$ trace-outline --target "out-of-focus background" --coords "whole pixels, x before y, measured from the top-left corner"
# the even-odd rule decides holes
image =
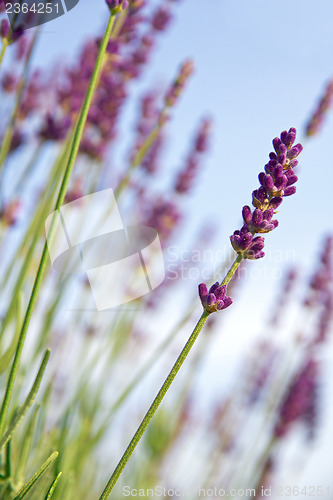
[[[172,274],[175,262],[185,265],[179,287],[169,296],[160,313],[142,319],[139,330],[149,325],[150,334],[155,331],[163,337],[182,311],[182,303],[191,296],[199,303],[196,293],[197,285],[219,269],[220,264],[230,253],[229,235],[241,227],[241,208],[251,202],[251,192],[258,187],[258,178],[272,150],[272,139],[285,129],[297,127],[297,142],[302,142],[304,149],[299,158],[297,193],[284,201],[277,215],[280,226],[266,237],[265,259],[247,262],[242,279],[234,292],[234,305],[224,312],[223,322],[218,324],[216,338],[207,352],[203,368],[199,366],[197,383],[202,413],[215,401],[218,390],[225,394],[244,383],[247,355],[258,336],[268,342],[267,330],[275,336],[274,343],[297,358],[297,335],[309,326],[305,315],[295,302],[302,301],[322,250],[325,237],[333,232],[331,194],[333,183],[333,168],[330,147],[333,134],[333,113],[329,112],[318,134],[305,139],[305,127],[328,83],[333,77],[332,53],[333,47],[333,4],[327,0],[315,4],[307,0],[269,2],[262,0],[232,2],[228,0],[184,0],[173,2],[172,20],[168,29],[156,42],[157,46],[140,79],[129,85],[130,100],[121,111],[118,133],[109,161],[121,172],[127,161],[138,112],[138,100],[149,88],[166,91],[183,60],[193,58],[195,70],[168,124],[161,162],[163,166],[154,181],[158,190],[165,192],[172,184],[173,176],[183,163],[200,119],[207,116],[212,119],[212,134],[205,162],[199,170],[191,196],[182,200],[182,207],[188,218],[163,249],[166,270]],[[323,403],[318,411],[317,440],[307,461],[308,447],[299,444],[300,435],[293,435],[283,456],[284,466],[277,475],[276,484],[333,487],[331,471],[333,428],[332,342],[328,341],[318,355],[323,363],[323,374],[319,392]],[[33,66],[54,71],[54,78],[68,64],[76,60],[84,41],[103,31],[109,11],[103,0],[81,0],[78,6],[66,15],[43,26],[33,58]],[[289,269],[299,272],[299,281],[279,312],[280,330],[268,324]],[[155,384],[147,382],[137,388],[131,409],[133,416],[154,393]],[[235,456],[227,463],[231,476],[238,460],[250,468],[251,455],[236,447]],[[205,228],[209,234],[206,247],[193,244],[200,228]],[[265,348],[252,351],[252,360],[260,365],[267,354]],[[148,13],[161,3],[153,0],[147,7]],[[189,485],[178,476],[174,482],[184,488]],[[114,188],[112,174],[104,186]],[[67,319],[74,315],[63,306],[62,310]],[[254,419],[254,428],[259,431],[260,419]],[[163,376],[157,372],[156,389]],[[238,413],[237,404],[230,414]],[[240,432],[248,429],[240,423]],[[133,221],[127,212],[127,223]],[[171,352],[176,355],[178,345]]]

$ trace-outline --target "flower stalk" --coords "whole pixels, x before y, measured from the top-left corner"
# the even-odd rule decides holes
[[[94,94],[99,81],[100,76],[103,66],[103,62],[107,47],[115,20],[115,16],[111,13],[105,33],[99,49],[99,51],[94,70],[80,115],[77,126],[68,162],[64,174],[56,202],[55,211],[59,210],[63,203],[71,173],[73,169],[79,149],[80,143]],[[42,254],[36,276],[31,294],[22,325],[20,333],[18,348],[14,359],[13,366],[8,379],[7,388],[0,416],[0,437],[3,430],[6,411],[8,404],[8,389],[12,390],[16,374],[27,332],[43,278],[47,267],[48,253],[48,249],[47,242],[45,242]],[[54,231],[54,224],[55,218],[54,217],[50,228],[49,239]]]

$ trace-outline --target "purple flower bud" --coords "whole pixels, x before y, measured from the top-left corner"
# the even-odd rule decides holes
[[[244,258],[252,260],[255,260],[264,257],[265,253],[261,251],[264,247],[264,243],[265,241],[264,237],[257,237],[255,238],[254,238],[251,244],[248,249],[244,255]]]
[[[261,209],[267,205],[269,200],[268,199],[268,194],[266,189],[262,186],[260,188],[252,192],[252,202],[255,207]]]
[[[199,286],[199,295],[202,302],[207,299],[208,294],[208,290],[206,284],[202,283]]]
[[[285,197],[286,196],[290,196],[296,193],[296,187],[294,186],[290,186],[285,189],[284,190],[283,196]]]
[[[298,145],[292,147],[287,153],[287,157],[289,160],[293,160],[294,159],[302,152],[303,148],[304,147],[300,144],[296,144]]]
[[[283,190],[287,183],[287,177],[284,175],[281,176],[276,178],[275,183],[275,190],[278,191]]]
[[[296,132],[295,130],[294,132],[295,128],[292,132],[290,128],[288,135],[287,133],[287,135],[285,140],[283,141],[285,145],[286,145],[288,149],[290,149],[295,141],[296,137]]]
[[[153,17],[152,24],[153,28],[157,31],[164,31],[170,22],[171,18],[170,10],[163,6],[159,8],[158,8]]]
[[[283,200],[284,199],[280,196],[278,197],[274,197],[270,200],[269,207],[273,209],[274,211],[279,207]]]
[[[298,178],[294,173],[292,169],[287,171],[286,172],[287,182],[287,186],[289,186],[297,182]]]
[[[207,287],[204,283],[199,285],[199,296],[202,304],[204,308],[208,313],[212,313],[221,310],[225,309],[232,304],[232,299],[226,296],[226,292],[227,288],[226,285],[221,285],[217,282],[212,285],[208,292]]]
[[[244,221],[248,226],[251,223],[252,219],[252,214],[251,210],[249,206],[244,206],[242,210],[242,213]]]
[[[290,168],[294,169],[298,164],[298,160],[294,160],[296,159],[292,160],[291,160],[289,164],[289,168]]]
[[[259,209],[255,209],[252,218],[252,222],[255,224],[260,224],[262,222],[263,218],[263,214],[261,210]]]
[[[106,0],[106,2],[109,8],[114,14],[120,12],[125,9],[129,6],[129,4],[128,0]]]
[[[282,140],[281,142],[280,138],[277,137],[273,139],[273,146],[278,156],[279,153],[280,155],[280,147],[282,144]]]
[[[284,131],[282,131],[280,135],[281,140],[285,145],[285,141],[287,137],[288,133],[285,129]]]
[[[231,243],[233,247],[237,253],[241,253],[247,249],[250,245],[252,241],[252,236],[251,232],[244,232],[242,235],[241,232],[236,230],[232,236],[230,236]]]

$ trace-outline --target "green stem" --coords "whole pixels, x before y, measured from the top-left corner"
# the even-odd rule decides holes
[[[62,472],[59,472],[59,473],[55,478],[52,483],[49,489],[45,498],[45,500],[50,500],[52,497],[54,493],[56,487],[62,475]]]
[[[112,490],[123,470],[134,450],[144,433],[153,416],[158,408],[180,369],[201,331],[209,315],[205,310],[201,316],[191,335],[177,359],[170,372],[142,421],[113,473],[102,494],[99,500],[104,500],[108,498]]]
[[[95,90],[98,84],[108,43],[112,30],[115,17],[111,15],[100,47],[95,67],[82,109],[75,134],[70,155],[59,192],[55,208],[55,214],[63,204],[69,180],[79,149],[80,142],[82,137],[88,114]],[[3,430],[4,420],[9,402],[7,399],[10,396],[23,347],[33,311],[39,292],[42,281],[46,270],[48,258],[48,244],[46,240],[43,250],[30,298],[23,322],[20,334],[19,345],[14,360],[13,367],[9,376],[7,388],[10,387],[10,392],[7,390],[0,415],[0,435]],[[49,233],[49,240],[52,239],[56,217],[53,217]]]
[[[15,330],[13,339],[11,343],[5,352],[1,355],[0,360],[0,376],[6,370],[17,348],[20,332],[20,325],[22,308],[23,300],[23,294],[21,290],[14,299],[13,297],[13,313],[15,310],[16,321]]]
[[[9,478],[11,477],[11,440],[9,440],[7,444],[6,455],[6,477]]]
[[[144,417],[123,455],[110,478],[99,500],[106,500],[109,496],[133,452],[140,440],[167,392],[188,355],[200,333],[209,315],[207,311],[204,310],[198,322],[184,347],[159,391],[150,407]],[[243,259],[243,255],[239,254],[233,263],[221,284],[222,285],[228,284],[236,271],[238,267]]]
[[[161,119],[158,124],[153,128],[144,141],[142,145],[131,162],[125,175],[118,186],[115,195],[117,200],[121,194],[126,186],[127,186],[130,179],[132,173],[134,169],[140,166],[147,153],[154,143],[158,136],[164,123]]]
[[[22,500],[33,487],[35,484],[44,473],[46,470],[51,464],[57,458],[59,454],[58,452],[53,452],[48,458],[36,472],[30,479],[21,489],[15,497],[14,500]]]
[[[0,54],[0,66],[1,64],[3,59],[7,48],[8,46],[8,40],[4,39],[3,42],[2,48]]]
[[[34,401],[40,386],[51,352],[48,348],[45,353],[34,383],[22,407],[19,408],[14,417],[5,434],[1,437],[0,444],[0,450],[7,444],[16,428],[19,424]]]
[[[227,285],[230,281],[240,264],[243,259],[243,255],[241,254],[240,253],[234,262],[231,266],[227,274],[223,280],[221,284],[222,285]]]
[[[9,153],[12,142],[13,135],[17,116],[19,112],[22,101],[23,93],[25,86],[29,70],[34,47],[35,47],[39,31],[40,30],[36,30],[36,31],[30,45],[25,61],[24,66],[23,73],[20,79],[17,92],[15,104],[11,115],[10,120],[5,133],[1,147],[0,154],[0,171],[1,171]]]
[[[23,346],[22,340],[20,336],[19,337],[18,342],[13,363],[8,380],[4,397],[0,412],[0,436],[2,435],[3,429],[9,406],[11,398],[14,383],[18,369],[18,365]],[[17,336],[17,334],[20,330],[21,313],[22,299],[22,294],[19,293],[18,300],[13,301],[17,310],[17,322],[15,331],[14,340]]]

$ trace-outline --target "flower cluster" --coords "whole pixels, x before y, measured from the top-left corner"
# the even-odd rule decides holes
[[[329,236],[326,239],[323,245],[321,254],[319,260],[318,268],[316,269],[309,282],[309,289],[304,301],[304,305],[307,307],[311,307],[324,302],[329,291],[333,280],[333,237]]]
[[[276,137],[273,142],[275,152],[271,152],[269,156],[270,160],[265,166],[265,172],[260,172],[259,177],[260,187],[253,192],[252,197],[252,203],[255,208],[253,212],[249,206],[244,206],[242,212],[244,224],[240,230],[236,230],[230,238],[232,246],[238,254],[242,254],[243,258],[248,259],[258,259],[264,257],[264,237],[260,236],[254,237],[255,234],[266,233],[271,231],[277,227],[278,221],[273,218],[276,210],[282,202],[284,197],[292,195],[297,191],[294,185],[298,179],[293,170],[298,164],[297,158],[303,149],[301,144],[294,145],[296,137],[296,128],[290,128],[288,132],[284,131],[281,133],[280,138]]]
[[[313,436],[317,415],[317,401],[318,387],[319,367],[316,360],[310,357],[296,376],[290,387],[285,399],[280,409],[279,416],[274,431],[275,437],[281,437],[286,435],[292,425],[298,421],[304,422],[307,426],[309,438]]]
[[[227,289],[226,285],[221,285],[217,282],[211,286],[209,290],[208,290],[206,285],[203,283],[199,285],[199,294],[202,304],[204,308],[208,313],[212,313],[221,310],[225,309],[232,304],[232,299],[226,296]]]
[[[315,111],[306,126],[305,135],[309,137],[317,134],[324,120],[326,114],[332,104],[333,98],[333,81],[330,81],[327,85],[324,94],[320,100]]]
[[[199,127],[193,146],[188,156],[185,164],[185,168],[182,169],[177,176],[175,184],[175,191],[182,194],[188,192],[191,188],[197,175],[202,155],[207,151],[209,145],[209,141],[211,125],[211,120],[206,118],[202,122]]]
[[[165,98],[165,102],[166,106],[170,107],[174,106],[185,86],[188,79],[192,74],[194,70],[194,65],[192,60],[186,60],[181,66],[179,73],[176,79],[168,91]]]

